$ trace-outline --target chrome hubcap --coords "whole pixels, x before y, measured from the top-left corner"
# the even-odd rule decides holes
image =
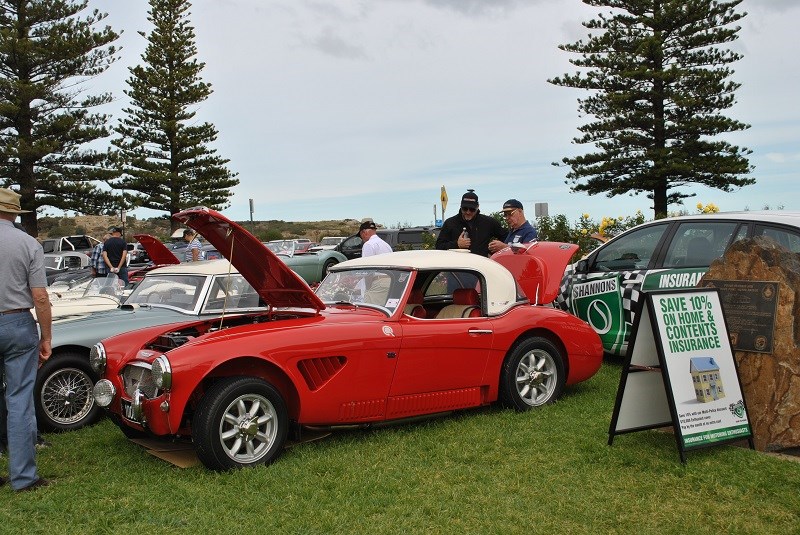
[[[75,368],[65,368],[58,371],[48,377],[43,384],[41,394],[41,405],[48,417],[57,424],[67,425],[76,423],[85,418],[92,408],[94,403],[92,392],[92,383],[89,377],[83,372]]]
[[[533,406],[544,404],[552,397],[556,384],[556,368],[554,360],[548,352],[537,349],[525,354],[520,360],[516,375],[516,388],[521,399],[527,404]]]
[[[225,410],[219,426],[219,440],[226,454],[233,460],[242,464],[247,464],[256,462],[268,453],[277,436],[278,428],[277,412],[269,400],[262,396],[253,394],[247,394],[237,398],[231,402]]]

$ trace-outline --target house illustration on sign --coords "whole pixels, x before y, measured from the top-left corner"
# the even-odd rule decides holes
[[[690,359],[690,371],[693,380],[696,397],[698,401],[704,403],[723,398],[725,395],[719,371],[719,367],[712,357],[695,357]]]

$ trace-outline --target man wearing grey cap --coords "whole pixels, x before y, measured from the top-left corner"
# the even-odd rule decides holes
[[[489,244],[489,250],[494,253],[512,244],[519,244],[532,242],[537,240],[538,234],[535,228],[526,219],[522,203],[515,199],[510,199],[503,204],[502,213],[510,230],[504,241],[494,240]]]
[[[0,375],[5,375],[8,436],[9,478],[0,477],[0,486],[8,482],[15,491],[28,491],[49,485],[49,481],[38,476],[35,457],[37,434],[34,400],[34,389],[37,367],[49,358],[52,352],[51,341],[51,309],[46,287],[43,248],[34,238],[15,228],[13,224],[18,214],[29,212],[20,208],[20,194],[6,188],[0,188],[0,274],[0,324]],[[30,311],[35,306],[40,329]]]

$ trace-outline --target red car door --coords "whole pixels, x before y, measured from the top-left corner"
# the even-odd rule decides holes
[[[424,320],[406,317],[401,320],[403,334],[394,377],[390,390],[386,416],[392,418],[443,411],[482,404],[480,384],[493,343],[493,328],[491,320],[486,317]]]

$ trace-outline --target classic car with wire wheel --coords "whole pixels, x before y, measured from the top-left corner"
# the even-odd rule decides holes
[[[262,312],[141,329],[103,340],[91,352],[92,368],[102,377],[94,386],[95,403],[104,407],[127,436],[189,437],[201,462],[210,469],[221,470],[271,463],[281,454],[288,437],[301,438],[306,431],[397,422],[495,403],[523,411],[557,400],[565,387],[591,378],[601,365],[602,349],[599,337],[585,322],[551,306],[538,306],[555,298],[561,274],[577,246],[554,244],[508,252],[493,259],[450,251],[406,251],[353,260],[334,265],[315,292],[245,229],[209,208],[194,208],[172,216],[200,233],[230,258],[268,307]],[[547,281],[547,273],[558,273],[556,280]]]
[[[102,411],[95,405],[91,388],[98,378],[89,365],[90,350],[100,339],[131,330],[202,318],[219,318],[222,314],[233,315],[264,309],[253,289],[225,259],[180,264],[162,267],[148,272],[122,304],[109,310],[80,314],[54,320],[52,330],[52,355],[38,371],[34,392],[38,426],[43,430],[62,431],[77,429],[94,422],[102,416]]]
[[[276,240],[263,243],[266,247],[276,255],[291,269],[310,285],[317,285],[325,276],[331,267],[348,259],[342,253],[332,250],[322,250],[312,251],[308,249],[312,242],[296,240]]]

